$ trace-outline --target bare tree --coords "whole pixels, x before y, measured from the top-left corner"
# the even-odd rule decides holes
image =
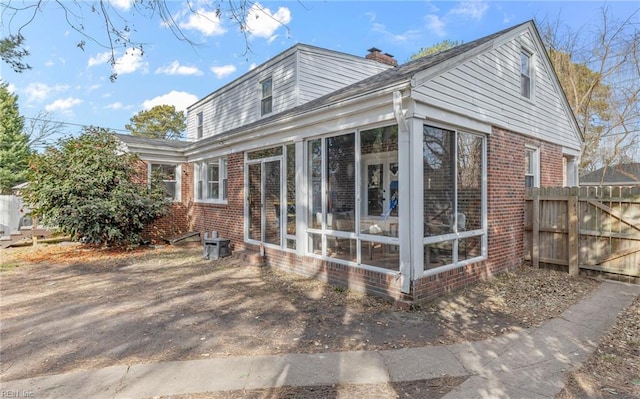
[[[613,164],[639,156],[640,116],[640,36],[638,28],[640,24],[640,8],[624,19],[613,19],[607,7],[602,7],[599,21],[575,31],[561,24],[558,18],[552,20],[546,18],[538,22],[547,50],[569,102],[585,137],[580,168],[584,171],[592,171],[600,167]]]
[[[68,26],[79,34],[81,38],[75,45],[82,50],[91,43],[107,49],[111,52],[108,61],[112,66],[116,64],[116,50],[124,48],[135,49],[144,55],[144,43],[136,40],[136,32],[135,18],[141,18],[159,21],[172,32],[177,39],[193,45],[198,44],[185,33],[176,19],[177,13],[168,6],[180,4],[186,12],[215,24],[225,18],[238,27],[245,40],[244,54],[250,51],[249,35],[251,31],[249,18],[269,18],[283,26],[289,31],[287,26],[268,12],[257,2],[250,0],[214,0],[207,2],[192,0],[173,4],[170,0],[130,0],[130,10],[126,16],[113,6],[110,0],[101,0],[89,2],[78,0],[41,0],[30,2],[19,0],[4,0],[0,2],[2,23],[10,34],[3,41],[7,46],[7,51],[0,47],[2,60],[8,63],[18,72],[28,69],[28,65],[20,61],[29,54],[25,47],[23,30],[39,18],[48,4],[53,2]],[[95,35],[90,32],[89,27],[101,27],[101,33]],[[113,82],[118,76],[114,72],[110,77]],[[97,16],[97,20],[90,17]]]
[[[48,146],[53,144],[53,141],[58,139],[65,134],[64,123],[52,120],[50,112],[41,111],[34,117],[25,118],[25,125],[23,131],[28,137],[28,145],[31,150],[43,149]]]

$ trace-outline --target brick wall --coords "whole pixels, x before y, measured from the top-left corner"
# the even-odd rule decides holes
[[[243,233],[244,219],[244,153],[230,154],[227,159],[227,204],[209,204],[193,202],[193,188],[188,195],[191,205],[189,211],[189,224],[191,231],[199,231],[202,235],[206,232],[217,231],[220,238],[231,239],[232,250],[236,251],[244,249],[244,237]],[[191,164],[188,177],[193,185],[193,168]]]
[[[563,165],[562,160],[562,151],[559,146],[535,140],[498,128],[494,128],[488,139],[488,182],[487,186],[488,194],[488,256],[487,267],[490,275],[503,272],[522,263],[524,251],[524,202],[525,186],[524,182],[525,166],[525,145],[539,146],[540,150],[540,180],[542,186],[562,186]]]

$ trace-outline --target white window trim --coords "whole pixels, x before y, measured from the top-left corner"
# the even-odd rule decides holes
[[[201,111],[196,114],[196,138],[199,139],[204,137],[204,115],[203,111]]]
[[[528,101],[533,102],[534,100],[535,87],[534,82],[535,82],[534,53],[526,48],[525,47],[521,47],[519,55],[519,66],[518,70],[519,84],[520,97]],[[524,53],[528,58],[528,63],[529,93],[529,97],[522,95],[522,75],[521,58]]]
[[[150,185],[152,173],[152,165],[168,165],[175,166],[176,170],[175,171],[175,179],[176,184],[175,189],[175,196],[172,200],[172,202],[181,202],[181,185],[182,169],[182,165],[178,163],[166,162],[159,162],[147,161],[147,178]],[[170,181],[168,180],[162,180],[165,181]]]
[[[225,195],[225,188],[228,184],[227,169],[227,158],[222,157],[201,160],[194,163],[194,202],[201,203],[227,204],[227,198]],[[219,198],[208,198],[209,183],[208,168],[208,164],[212,164],[218,162],[219,174],[219,191]],[[202,182],[202,198],[198,198],[198,186],[199,182]]]
[[[533,175],[534,181],[532,187],[540,187],[540,151],[539,147],[529,145],[525,145],[525,157],[527,152],[532,152],[533,173],[528,173],[525,169],[525,177],[529,175]]]
[[[273,77],[270,75],[264,77],[259,80],[258,89],[258,113],[260,116],[260,118],[266,117],[272,115],[274,111],[274,82]],[[267,113],[262,113],[262,103],[264,99],[269,97],[263,97],[263,93],[262,91],[264,82],[269,81],[267,80],[271,80],[271,95],[269,96],[271,99],[271,111]]]

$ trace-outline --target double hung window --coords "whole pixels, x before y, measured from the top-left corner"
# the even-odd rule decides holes
[[[166,196],[174,201],[180,201],[180,189],[179,191],[180,184],[179,177],[180,179],[179,169],[180,169],[179,165],[171,164],[164,164],[152,163],[149,167],[149,181],[152,181],[156,177],[161,179],[165,187]]]
[[[227,198],[227,158],[215,158],[196,163],[195,166],[195,196],[197,201],[202,202],[224,202]]]

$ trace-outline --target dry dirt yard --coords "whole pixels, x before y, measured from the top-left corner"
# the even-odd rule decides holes
[[[439,345],[481,339],[540,324],[558,315],[598,285],[597,281],[584,277],[571,277],[559,272],[522,267],[488,282],[481,283],[411,310],[400,310],[381,299],[357,293],[311,279],[244,264],[231,258],[214,261],[203,261],[200,248],[171,247],[149,248],[125,252],[74,245],[41,245],[34,247],[7,249],[0,252],[0,314],[2,342],[0,348],[0,379],[4,381],[113,365],[247,355],[330,352],[352,350],[380,350],[416,346]],[[561,398],[582,397],[585,388],[595,390],[598,395],[634,392],[633,374],[638,379],[638,335],[640,305],[637,300],[620,320],[633,318],[636,324],[611,330],[615,337],[606,339],[593,357],[605,357],[605,365],[589,363],[570,378],[570,385]],[[388,397],[390,392],[399,397],[441,397],[464,379],[443,378],[392,385],[286,388],[187,396],[192,398],[273,397],[324,397],[342,392],[347,396]],[[616,330],[626,333],[628,345],[619,348]],[[615,344],[616,354],[601,347]],[[623,375],[614,375],[617,366],[623,370]],[[604,383],[610,390],[598,388]]]

